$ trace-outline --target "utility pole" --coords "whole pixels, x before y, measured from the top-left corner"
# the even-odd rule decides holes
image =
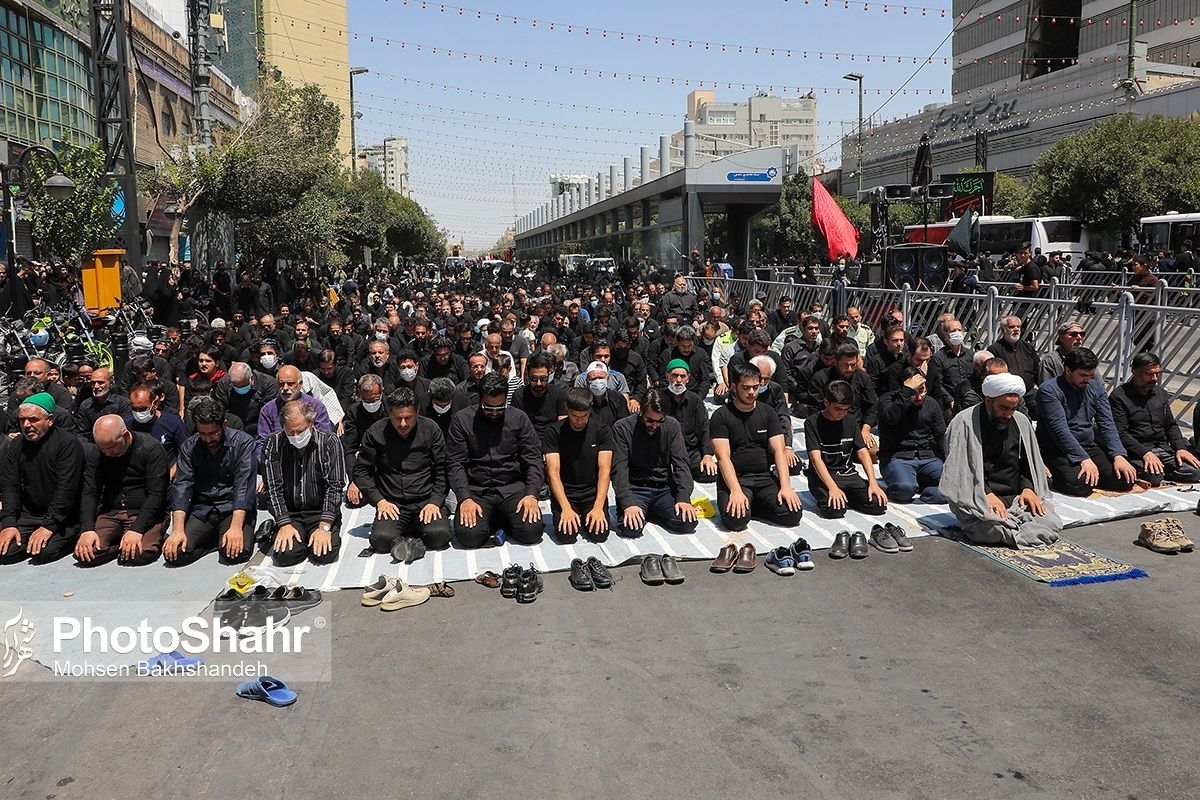
[[[351,138],[352,176],[357,177],[357,160],[358,156],[356,144],[356,118],[354,92],[354,76],[368,73],[370,69],[363,67],[351,67],[349,71],[350,130]],[[384,156],[386,161],[386,142]]]
[[[196,143],[207,152],[213,144],[212,81],[212,51],[210,45],[210,29],[211,6],[210,0],[188,0],[188,31],[191,62],[191,79],[194,102],[193,116],[196,124]]]
[[[1135,106],[1137,90],[1135,62],[1134,64],[1138,20],[1137,15],[1137,0],[1130,0],[1129,7],[1129,26],[1127,61],[1126,96],[1126,110],[1128,114],[1133,115]]]
[[[861,192],[863,188],[863,84],[864,75],[856,72],[851,72],[842,77],[846,80],[856,82],[858,90],[858,115],[856,145],[857,159],[858,191]]]

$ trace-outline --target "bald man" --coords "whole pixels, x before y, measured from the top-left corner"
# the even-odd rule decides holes
[[[330,432],[334,430],[323,402],[319,399],[301,390],[301,371],[292,365],[281,367],[276,376],[278,387],[278,396],[263,405],[259,413],[257,428],[258,452],[261,457],[263,445],[268,436],[283,429],[281,421],[281,410],[287,402],[298,400],[310,403],[315,410],[315,425],[318,429]]]
[[[73,553],[81,566],[94,566],[116,559],[122,565],[139,566],[152,563],[159,558],[165,527],[168,484],[166,452],[157,439],[147,434],[130,431],[119,415],[104,415],[93,425],[93,438],[100,455],[87,467],[91,472],[90,480],[85,480],[80,510],[82,532]]]
[[[112,373],[106,368],[95,368],[90,378],[91,396],[79,403],[75,413],[77,430],[91,442],[95,423],[101,417],[107,415],[127,416],[132,412],[128,398],[115,393]]]
[[[55,402],[47,392],[38,392],[23,399],[18,407],[17,418],[21,436],[4,447],[0,460],[0,562],[11,563],[31,557],[34,562],[50,562],[72,551],[79,529],[79,499],[82,492],[84,453],[82,444],[76,436],[55,426]]]

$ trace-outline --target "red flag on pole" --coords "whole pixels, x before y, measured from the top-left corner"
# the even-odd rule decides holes
[[[812,191],[812,221],[825,237],[828,248],[828,256],[831,261],[847,253],[853,258],[857,256],[860,237],[859,233],[821,182],[814,176]]]

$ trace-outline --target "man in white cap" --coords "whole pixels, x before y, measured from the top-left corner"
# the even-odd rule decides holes
[[[586,385],[592,397],[592,416],[600,427],[607,430],[618,420],[630,414],[628,404],[623,394],[609,387],[609,371],[607,365],[599,361],[593,361],[586,366]]]
[[[1057,540],[1062,523],[1049,501],[1050,491],[1032,424],[1026,415],[1017,410],[1025,391],[1025,382],[1021,377],[1008,373],[990,375],[982,381],[983,403],[959,412],[952,420],[947,431],[946,461],[939,487],[968,539],[977,544],[1007,545],[1020,548],[1044,546]]]

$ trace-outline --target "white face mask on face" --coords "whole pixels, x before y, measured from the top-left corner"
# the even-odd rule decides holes
[[[592,394],[596,396],[601,396],[606,394],[608,384],[607,379],[596,379],[588,382],[588,387]]]
[[[260,357],[260,364],[266,369],[271,369],[275,367],[277,363],[277,356],[268,354]]]
[[[312,438],[312,429],[310,428],[297,435],[293,436],[287,436],[289,442],[295,449],[303,449],[309,444]]]
[[[133,411],[132,415],[135,421],[142,424],[148,423],[152,420],[154,415],[152,410],[145,410],[143,411]]]
[[[948,333],[947,338],[949,343],[954,346],[961,346],[965,341],[965,333],[962,331],[955,331]]]
[[[400,368],[399,373],[402,380],[406,382],[412,382],[417,376],[417,370],[413,368]]]
[[[449,404],[443,406],[433,402],[432,407],[438,415],[447,413],[450,410],[452,406]]]
[[[382,400],[377,400],[373,401],[362,401],[362,406],[368,413],[376,413],[380,408],[382,404]]]
[[[381,341],[386,341],[388,338],[388,333],[380,331],[376,331],[374,336],[376,340]]]

